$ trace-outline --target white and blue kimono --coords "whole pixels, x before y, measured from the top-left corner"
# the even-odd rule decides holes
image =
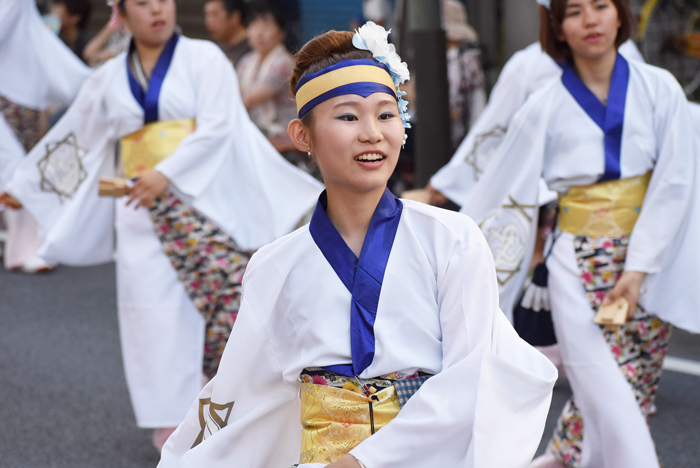
[[[486,168],[495,155],[504,139],[513,117],[530,95],[551,81],[561,76],[562,68],[542,48],[538,41],[513,55],[505,65],[490,95],[488,104],[479,118],[458,148],[451,160],[431,178],[430,185],[460,206],[464,204]],[[618,51],[629,60],[644,61],[633,41],[626,41]],[[547,189],[546,184],[542,183],[540,187],[539,204],[543,205],[555,199],[557,194]]]
[[[394,197],[386,190],[373,215],[359,258],[350,250],[325,213],[325,193],[318,203],[311,223],[259,250],[252,258],[244,280],[243,304],[217,376],[203,389],[183,423],[164,446],[160,468],[243,466],[247,468],[289,467],[300,461],[301,443],[299,375],[307,367],[325,367],[342,374],[366,379],[395,372],[433,374],[405,404],[396,418],[349,452],[371,468],[478,467],[526,468],[538,446],[557,373],[549,361],[519,338],[498,307],[498,289],[492,257],[480,229],[466,216]],[[311,463],[298,466],[311,468],[325,465]]]
[[[700,252],[696,239],[700,230],[700,174],[695,145],[695,135],[687,100],[677,81],[668,72],[639,62],[628,61],[618,54],[607,105],[602,104],[584,85],[570,66],[565,67],[561,79],[553,80],[532,95],[514,117],[502,145],[461,208],[480,225],[492,249],[500,284],[501,307],[511,307],[525,280],[537,230],[538,182],[542,177],[550,189],[564,195],[570,188],[606,181],[638,177],[653,171],[641,210],[630,238],[623,269],[647,273],[639,303],[647,313],[692,332],[700,332],[700,315],[697,311],[700,295],[697,283]],[[649,429],[635,397],[599,326],[593,323],[594,312],[584,288],[575,245],[576,235],[561,231],[548,258],[550,299],[553,319],[563,361],[584,425],[582,468],[609,468],[618,467],[659,468]]]

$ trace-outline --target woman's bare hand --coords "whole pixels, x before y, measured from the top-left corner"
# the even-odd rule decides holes
[[[155,170],[150,170],[139,179],[130,190],[129,195],[129,199],[127,202],[127,206],[136,200],[138,201],[134,208],[137,209],[140,207],[150,208],[156,198],[165,192],[170,182],[168,178],[161,173]]]
[[[609,291],[603,302],[603,305],[607,305],[616,301],[621,297],[625,298],[629,304],[629,308],[627,316],[629,320],[635,315],[639,298],[642,281],[644,280],[646,273],[634,271],[625,271],[617,282],[614,288]]]
[[[433,188],[431,184],[428,184],[425,189],[428,194],[428,204],[435,206],[440,206],[445,204],[448,200],[443,194]]]
[[[0,196],[0,204],[10,209],[22,209],[22,204],[13,197],[7,193],[2,193]]]

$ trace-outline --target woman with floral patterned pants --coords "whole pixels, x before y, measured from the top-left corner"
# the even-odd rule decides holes
[[[462,209],[479,223],[491,246],[501,285],[501,307],[509,308],[524,281],[537,225],[538,181],[543,178],[549,189],[559,193],[559,220],[547,265],[552,320],[574,399],[567,404],[547,453],[533,462],[530,468],[659,468],[659,462],[646,418],[654,409],[654,399],[672,326],[700,333],[699,296],[697,273],[700,255],[696,240],[700,229],[700,175],[690,106],[676,79],[665,70],[623,58],[617,49],[630,36],[633,24],[627,0],[540,0],[541,46],[562,68],[562,76],[546,83],[532,95],[511,121],[506,137]],[[593,322],[602,304],[623,310],[620,328],[607,330]]]

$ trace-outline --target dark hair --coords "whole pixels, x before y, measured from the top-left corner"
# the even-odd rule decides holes
[[[224,8],[229,15],[231,15],[236,12],[240,12],[242,21],[246,15],[246,4],[245,0],[206,0],[205,4],[206,3],[217,2],[221,2]]]
[[[296,88],[301,78],[309,74],[317,72],[327,67],[338,63],[344,60],[348,60],[368,58],[373,58],[372,53],[366,50],[359,50],[353,46],[352,41],[354,34],[348,31],[338,31],[332,30],[321,35],[315,37],[303,46],[294,56],[294,67],[290,79],[290,87],[292,94],[296,96]],[[310,125],[313,109],[302,118],[303,124]]]
[[[287,32],[287,19],[281,10],[275,6],[271,5],[266,1],[262,0],[259,0],[248,3],[247,7],[246,22],[248,24],[252,23],[255,19],[267,16],[272,18],[280,29]]]
[[[224,6],[229,15],[230,15],[236,12],[240,12],[242,21],[246,16],[246,2],[243,0],[222,0]]]
[[[41,15],[45,15],[49,13],[50,9],[50,4],[49,0],[37,0],[36,2],[37,8],[39,12]]]
[[[78,29],[82,30],[86,28],[91,16],[92,10],[92,5],[90,0],[54,0],[53,4],[62,4],[70,15],[77,15],[81,17],[77,25]]]
[[[562,30],[562,25],[565,16],[568,0],[552,0],[549,10],[543,6],[540,6],[540,40],[543,50],[556,61],[566,61],[571,59],[572,52],[569,46],[566,42],[559,40]],[[633,21],[628,0],[611,0],[617,10],[621,26],[620,26],[615,43],[617,48],[632,36],[633,28]]]

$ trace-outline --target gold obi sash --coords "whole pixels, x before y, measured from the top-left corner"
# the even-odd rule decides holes
[[[618,237],[631,234],[635,224],[639,216],[652,172],[648,173],[642,176],[593,184],[585,186],[572,187],[566,194],[559,197],[560,211],[558,224],[561,231],[570,233],[578,236],[597,237]]]
[[[194,119],[179,119],[181,120],[163,121],[150,123],[133,133],[121,138],[121,160],[126,177],[130,179],[139,177],[150,170],[173,153],[185,137],[194,132],[196,125]]]
[[[302,446],[300,463],[315,463],[330,464],[340,459],[365,439],[384,426],[397,416],[401,408],[394,386],[388,387],[369,397],[352,391],[322,385],[302,383],[300,394],[301,404]]]

